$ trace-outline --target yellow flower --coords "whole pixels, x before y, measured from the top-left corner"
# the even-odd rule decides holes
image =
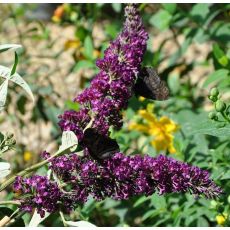
[[[25,162],[29,162],[32,158],[32,153],[28,151],[25,151],[23,155],[23,157]]]
[[[174,136],[171,134],[175,132],[179,129],[179,126],[171,120],[168,117],[164,116],[159,119],[157,119],[155,115],[148,110],[150,109],[146,110],[139,110],[139,114],[146,122],[143,124],[132,123],[130,124],[129,129],[134,130],[136,130],[151,136],[154,138],[151,142],[152,146],[158,151],[164,150],[168,150],[171,154],[176,152],[175,146],[174,148],[173,142]]]
[[[224,225],[225,221],[226,223],[227,218],[227,214],[225,212],[222,216],[222,214],[216,216],[216,220],[219,226],[220,225]]]

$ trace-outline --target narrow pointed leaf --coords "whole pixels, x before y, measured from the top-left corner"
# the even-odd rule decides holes
[[[6,101],[7,96],[8,84],[8,80],[5,80],[0,87],[0,111],[4,108]]]
[[[15,59],[14,64],[11,70],[10,76],[12,76],[16,71],[16,70],[18,63],[18,56],[16,51],[15,54]]]
[[[0,76],[4,78],[6,78],[15,83],[21,86],[28,94],[32,99],[34,102],[34,97],[32,92],[29,86],[21,76],[17,73],[14,73],[11,77],[10,73],[11,75],[11,71],[8,67],[2,66],[0,64]]]
[[[4,52],[8,50],[16,50],[20,48],[22,48],[22,46],[18,44],[2,44],[4,45],[0,45],[0,53]]]

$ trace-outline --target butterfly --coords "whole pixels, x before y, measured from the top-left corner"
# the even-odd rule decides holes
[[[115,139],[111,139],[110,137],[100,134],[96,129],[92,128],[89,128],[85,130],[82,141],[83,147],[87,147],[88,150],[91,157],[96,160],[98,161],[106,159],[111,157],[116,153],[120,151],[119,146],[116,141]]]
[[[154,68],[150,67],[143,67],[141,71],[138,76],[137,81],[134,87],[134,91],[136,95],[142,96],[149,99],[156,100],[165,100],[168,98],[169,94],[169,90],[164,81],[161,80],[157,72]]]

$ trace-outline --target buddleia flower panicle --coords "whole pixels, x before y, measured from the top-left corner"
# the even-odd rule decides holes
[[[36,207],[42,217],[45,211],[54,212],[60,210],[68,212],[81,203],[85,203],[90,195],[97,200],[102,200],[108,197],[119,200],[127,199],[135,195],[144,195],[148,196],[157,191],[161,195],[174,192],[179,193],[189,192],[196,196],[203,195],[208,198],[213,198],[219,195],[222,191],[210,178],[208,172],[162,155],[155,158],[145,155],[126,156],[120,152],[108,159],[103,160],[100,164],[91,158],[87,149],[88,148],[84,148],[84,156],[79,156],[74,153],[67,154],[51,159],[49,152],[43,152],[42,157],[49,160],[49,167],[52,171],[52,175],[55,179],[55,181],[50,180],[46,177],[36,175],[29,178],[17,177],[14,186],[15,191],[26,195],[25,197],[21,196],[21,209],[31,212]],[[90,125],[102,134],[109,135],[109,127],[120,129],[122,125],[122,118],[121,111],[127,108],[128,100],[133,94],[133,87],[136,82],[146,48],[146,44],[148,37],[138,12],[136,4],[129,4],[125,9],[125,21],[122,32],[118,36],[105,51],[103,59],[99,59],[96,64],[100,71],[91,82],[91,86],[78,95],[74,100],[80,104],[80,109],[78,112],[70,110],[61,115],[59,125],[63,131],[69,130],[73,131],[81,143],[83,136],[83,130]]]
[[[73,100],[81,104],[81,108],[79,112],[73,111],[66,111],[62,116],[61,114],[59,124],[62,130],[72,130],[78,137],[81,140],[84,129],[91,119],[93,120],[92,126],[103,134],[108,134],[108,130],[111,125],[118,129],[122,127],[122,118],[121,111],[127,107],[129,98],[132,96],[133,87],[136,81],[137,75],[140,69],[143,56],[145,52],[148,35],[143,26],[142,20],[138,14],[136,5],[128,5],[125,9],[125,14],[126,18],[122,32],[118,36],[115,40],[111,42],[109,48],[105,49],[104,58],[97,60],[96,64],[100,71],[94,78],[91,83],[90,87],[86,89]]]
[[[117,153],[110,159],[104,160],[103,165],[99,165],[96,161],[90,160],[86,157],[80,157],[75,154],[70,154],[67,156],[61,156],[54,159],[50,160],[50,167],[62,183],[66,182],[71,189],[69,192],[63,188],[58,187],[57,183],[49,180],[45,177],[39,176],[33,176],[29,178],[25,178],[17,177],[14,186],[15,191],[24,194],[30,194],[30,196],[25,198],[21,207],[22,210],[32,212],[33,208],[37,208],[42,217],[45,211],[49,212],[53,212],[58,210],[69,211],[80,203],[85,203],[90,196],[99,201],[109,197],[118,200],[124,200],[136,195],[142,195],[149,196],[156,192],[161,195],[172,193],[182,193],[189,192],[197,197],[203,195],[207,198],[212,199],[218,196],[222,191],[209,177],[209,173],[201,169],[162,155],[155,158],[145,155],[126,156],[121,153]]]

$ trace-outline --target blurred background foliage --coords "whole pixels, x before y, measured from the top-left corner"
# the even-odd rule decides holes
[[[222,100],[229,102],[230,95],[230,4],[140,4],[140,11],[150,38],[143,65],[153,66],[158,69],[159,74],[168,84],[170,91],[170,99],[163,102],[155,102],[141,98],[132,97],[128,109],[124,113],[125,122],[121,131],[111,133],[117,139],[121,148],[126,154],[141,153],[147,153],[153,156],[162,153],[208,170],[211,174],[213,179],[222,187],[225,193],[219,200],[196,199],[188,194],[170,194],[166,196],[153,195],[149,197],[134,197],[127,201],[115,201],[108,199],[102,202],[95,202],[91,199],[65,219],[78,220],[87,220],[98,226],[230,226],[230,140],[230,129],[229,124],[219,125],[220,122],[211,121],[208,117],[208,113],[214,110],[214,106],[208,98],[209,92],[213,86],[217,86],[222,96]],[[23,47],[19,53],[19,60],[18,71],[30,86],[35,97],[35,105],[16,84],[11,84],[5,112],[0,114],[0,124],[2,132],[10,132],[14,134],[17,141],[17,147],[6,156],[13,166],[14,173],[40,160],[40,152],[46,149],[52,152],[60,141],[61,132],[57,124],[59,115],[66,109],[78,110],[79,106],[71,100],[76,94],[89,85],[91,79],[98,71],[95,65],[95,60],[103,56],[103,52],[122,27],[124,4],[0,4],[0,43],[20,43]],[[43,226],[63,226],[62,222],[58,214],[53,214],[43,222]],[[160,149],[156,147],[156,137],[169,138],[175,151],[169,151],[167,144]],[[158,131],[154,133],[142,133],[136,129],[132,128],[132,123],[145,125]],[[155,121],[147,124],[140,115],[140,110],[146,111],[155,117]],[[14,57],[3,53],[1,57],[1,65],[11,65]],[[13,195],[10,189],[1,195],[1,199],[11,199]],[[24,220],[27,224],[31,216],[25,214]],[[38,173],[44,173],[47,168],[41,168]],[[230,107],[227,107],[226,115],[230,115]],[[166,117],[167,123],[162,122],[162,117]],[[178,128],[172,131],[172,123]]]

